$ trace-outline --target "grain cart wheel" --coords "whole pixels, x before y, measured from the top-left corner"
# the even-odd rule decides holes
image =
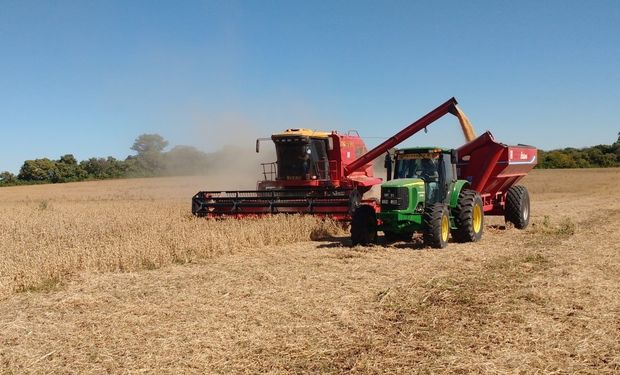
[[[528,191],[525,186],[516,185],[509,188],[506,194],[505,207],[505,220],[512,223],[517,229],[524,229],[528,226],[530,218],[530,200]]]
[[[436,203],[426,209],[424,213],[423,220],[424,231],[423,232],[423,240],[425,245],[435,248],[444,248],[447,244],[450,231],[449,214],[448,208],[442,203]]]
[[[451,231],[452,237],[458,242],[473,242],[478,241],[482,238],[484,223],[483,203],[479,193],[473,190],[463,189],[459,195],[457,205],[452,211],[454,216],[455,224],[457,228]]]
[[[360,245],[365,246],[376,242],[377,236],[377,222],[376,213],[373,207],[369,205],[360,205],[355,211],[352,218],[351,227],[351,240],[353,246]]]

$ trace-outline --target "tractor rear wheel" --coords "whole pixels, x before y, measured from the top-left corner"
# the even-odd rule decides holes
[[[467,189],[463,189],[459,195],[457,205],[453,210],[453,213],[456,229],[451,231],[452,237],[458,242],[475,242],[481,239],[483,232],[484,222],[483,203],[479,193],[473,190]]]
[[[426,208],[423,218],[423,224],[424,228],[423,233],[423,240],[425,245],[435,248],[443,248],[447,246],[450,231],[449,214],[448,208],[442,203],[436,203]]]
[[[505,205],[505,220],[512,223],[517,229],[524,229],[528,226],[530,218],[530,200],[528,191],[526,187],[520,185],[516,185],[509,188],[506,194]]]
[[[377,222],[376,213],[373,207],[369,205],[360,205],[355,211],[352,218],[351,227],[351,236],[352,246],[361,245],[366,246],[375,243],[377,238]]]

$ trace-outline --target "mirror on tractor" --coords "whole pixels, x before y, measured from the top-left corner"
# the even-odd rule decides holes
[[[387,152],[385,156],[384,162],[384,166],[386,170],[387,180],[388,181],[390,181],[392,176],[392,165],[393,163],[392,158],[389,152]]]

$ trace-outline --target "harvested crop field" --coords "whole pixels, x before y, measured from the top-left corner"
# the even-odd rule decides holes
[[[189,201],[194,192],[208,186],[208,179],[195,177],[130,180],[0,188],[0,373],[274,373],[620,373],[620,194],[616,185],[620,177],[620,169],[592,170],[534,170],[524,181],[532,196],[532,225],[524,231],[504,227],[503,219],[488,218],[482,242],[473,244],[451,244],[444,250],[423,249],[406,244],[348,248],[346,232],[332,223],[297,217],[215,222],[191,217]]]

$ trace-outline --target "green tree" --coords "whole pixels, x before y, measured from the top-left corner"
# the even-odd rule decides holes
[[[71,154],[62,155],[56,163],[56,167],[54,175],[49,179],[53,182],[66,182],[83,180],[87,175],[78,163],[76,158]]]
[[[128,172],[134,176],[151,176],[161,174],[165,168],[164,158],[162,153],[169,143],[164,138],[157,134],[141,134],[135,141],[131,149],[137,152],[136,157],[131,157],[126,160],[128,164]]]
[[[7,171],[2,171],[4,172],[0,172],[0,184],[11,184],[17,182],[16,176],[12,173]]]
[[[143,134],[138,136],[132,145],[131,149],[135,151],[140,155],[145,155],[151,153],[162,153],[164,149],[168,146],[168,142],[164,138],[158,134]]]
[[[106,158],[92,158],[80,162],[80,166],[84,171],[87,177],[85,178],[100,179],[117,178],[124,177],[126,172],[126,167],[123,161],[118,160],[112,157]]]
[[[55,162],[47,158],[41,158],[43,159],[26,160],[20,169],[18,176],[19,180],[30,181],[51,181],[57,173],[56,166]]]
[[[568,154],[558,150],[550,151],[546,156],[546,163],[549,168],[576,168],[577,165],[574,159]]]

